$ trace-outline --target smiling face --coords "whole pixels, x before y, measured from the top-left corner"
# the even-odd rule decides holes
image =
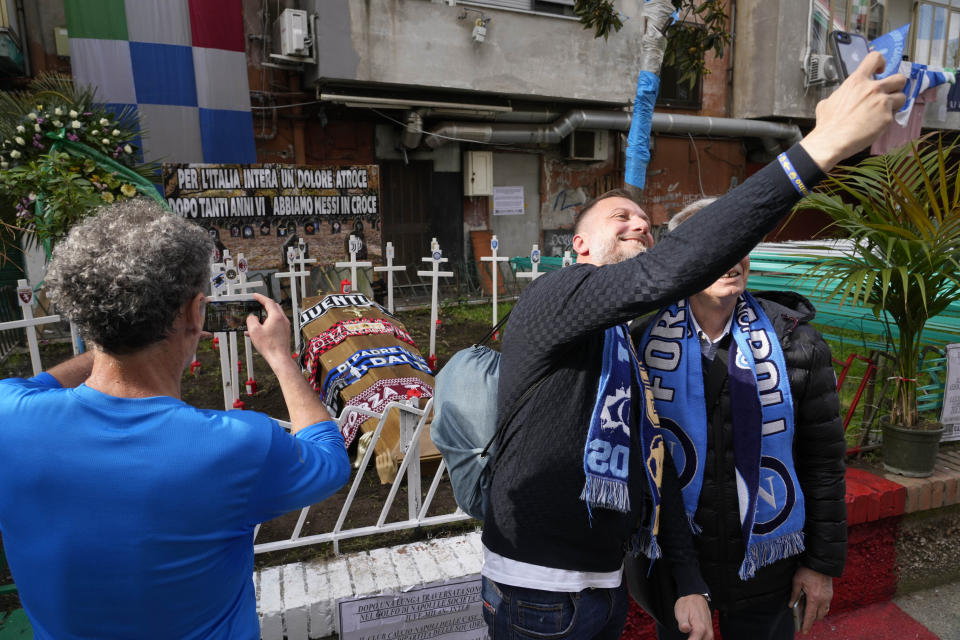
[[[735,299],[739,296],[746,290],[750,267],[750,257],[746,256],[726,273],[705,289],[698,295],[707,296],[716,300],[731,299]]]
[[[592,264],[596,266],[621,262],[644,252],[654,244],[649,217],[634,201],[623,197],[609,197],[599,201],[581,219],[573,239],[573,248],[578,255],[577,262]]]

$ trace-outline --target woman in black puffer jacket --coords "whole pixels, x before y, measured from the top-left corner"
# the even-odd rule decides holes
[[[805,551],[758,568],[752,578],[744,581],[737,575],[746,554],[741,525],[734,457],[734,436],[727,362],[731,339],[729,331],[732,307],[714,304],[737,297],[746,288],[750,258],[745,258],[723,278],[689,300],[693,329],[700,339],[706,408],[706,452],[702,484],[694,520],[701,531],[695,540],[701,572],[710,589],[711,607],[720,611],[721,631],[725,640],[793,639],[794,623],[789,607],[800,595],[802,586],[808,606],[806,620],[801,620],[805,629],[827,612],[832,594],[832,578],[841,576],[845,561],[847,536],[844,475],[846,446],[829,346],[809,323],[816,313],[807,298],[791,292],[759,292],[754,295],[772,325],[782,348],[794,409],[793,463],[805,502],[803,528]],[[641,338],[656,314],[634,323],[632,334],[642,358]],[[685,637],[670,629],[658,628],[661,640]]]

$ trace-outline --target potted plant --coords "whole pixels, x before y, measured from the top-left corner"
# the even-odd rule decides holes
[[[850,239],[844,254],[821,258],[811,272],[832,298],[840,296],[840,304],[867,305],[878,319],[884,322],[894,350],[895,392],[892,406],[883,428],[884,464],[888,471],[919,477],[931,475],[943,429],[939,423],[921,419],[917,407],[917,379],[925,324],[960,297],[960,159],[953,155],[957,141],[945,145],[941,136],[928,136],[885,155],[867,158],[855,167],[841,167],[797,207],[822,211],[832,220],[824,230]]]

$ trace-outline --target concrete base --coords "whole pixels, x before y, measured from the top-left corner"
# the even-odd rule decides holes
[[[479,531],[468,534],[372,550],[324,560],[288,564],[255,572],[254,577],[263,640],[302,640],[324,638],[336,633],[337,599],[394,592],[426,584],[479,573],[482,563],[482,549]]]

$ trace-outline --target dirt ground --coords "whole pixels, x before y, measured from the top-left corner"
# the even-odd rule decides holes
[[[489,329],[490,305],[445,307],[441,309],[437,338],[438,367],[442,367],[455,352],[480,340]],[[198,349],[197,357],[202,366],[195,373],[185,372],[182,383],[182,400],[201,408],[223,409],[223,397],[219,366],[219,353],[210,340],[204,340]],[[363,479],[344,526],[350,528],[375,524],[392,485],[381,485],[372,464]],[[252,396],[240,395],[246,409],[260,411],[279,419],[289,419],[278,384],[263,360],[255,353],[254,370],[259,392]],[[450,525],[385,534],[345,541],[340,544],[340,553],[396,544],[473,529],[478,524],[473,520]],[[331,498],[310,508],[301,536],[331,531],[350,488],[349,484]],[[332,544],[323,544],[255,556],[257,568],[333,554]],[[429,309],[397,313],[426,358],[429,342]],[[263,524],[257,538],[257,543],[288,539],[299,516],[298,510]],[[29,377],[32,373],[29,357],[25,350],[19,350],[0,363],[0,378]],[[41,359],[46,369],[72,356],[68,341],[41,340]],[[445,473],[427,515],[450,513],[455,507],[452,491]],[[405,519],[407,506],[407,487],[403,481],[386,522]],[[426,494],[438,465],[424,463],[422,471],[422,496]],[[0,595],[0,611],[7,611],[20,605],[15,594]],[[0,570],[0,585],[12,582],[6,563]],[[248,379],[245,370],[241,372],[242,380]],[[354,445],[351,458],[356,454]]]

